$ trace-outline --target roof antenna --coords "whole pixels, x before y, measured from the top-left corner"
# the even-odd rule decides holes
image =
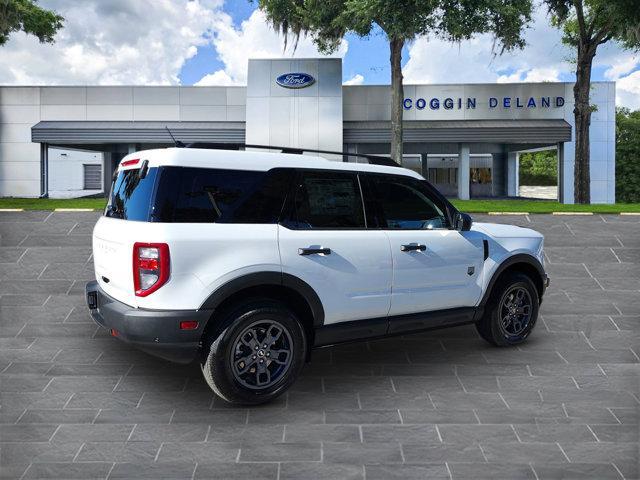
[[[169,128],[168,126],[165,126],[166,129],[169,134],[169,135],[174,143],[175,147],[180,148],[184,148],[185,146],[185,144],[183,142],[176,140]]]

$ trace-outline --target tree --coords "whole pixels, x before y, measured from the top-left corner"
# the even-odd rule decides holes
[[[520,185],[537,186],[556,186],[558,182],[557,175],[557,152],[554,150],[546,150],[537,152],[528,152],[520,154],[519,174],[519,181]]]
[[[360,36],[369,36],[377,26],[383,31],[389,41],[390,53],[392,97],[391,122],[392,129],[391,156],[396,162],[401,163],[403,150],[402,139],[403,128],[402,124],[404,91],[401,64],[403,47],[418,36],[432,35],[453,42],[459,42],[481,33],[492,33],[494,37],[494,52],[500,53],[515,48],[521,48],[525,45],[520,33],[531,18],[531,0],[258,0],[260,6],[273,26],[285,35],[285,47],[289,33],[294,35],[296,44],[301,34],[309,34],[322,53],[329,53],[335,50],[346,33],[352,32]]]
[[[41,43],[53,43],[55,34],[63,25],[64,18],[55,12],[42,8],[37,5],[37,0],[0,0],[0,46],[5,45],[13,32],[22,31],[28,34],[36,36]]]
[[[636,202],[640,203],[640,110],[631,112],[628,108],[618,108],[616,114],[616,201],[625,203],[630,202]]]
[[[576,50],[576,82],[574,86],[575,148],[574,183],[574,203],[590,203],[590,170],[589,129],[592,110],[589,99],[592,65],[598,47],[610,41],[616,41],[624,47],[637,50],[640,46],[640,6],[637,0],[544,0],[551,14],[553,23],[563,30],[563,42]]]

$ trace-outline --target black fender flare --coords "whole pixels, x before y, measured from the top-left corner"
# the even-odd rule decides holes
[[[508,268],[516,264],[526,264],[532,267],[534,267],[540,277],[539,279],[542,286],[540,293],[540,301],[545,288],[545,280],[546,274],[544,268],[538,259],[529,254],[521,253],[509,257],[500,264],[493,274],[488,284],[485,292],[479,306],[484,307],[488,300],[495,284],[500,275]]]
[[[245,289],[253,287],[266,286],[283,286],[291,289],[297,292],[306,301],[309,306],[313,316],[313,326],[318,327],[324,325],[324,309],[319,297],[313,288],[307,283],[301,279],[291,274],[275,271],[267,271],[263,272],[256,272],[240,276],[222,285],[209,295],[200,308],[200,310],[207,310],[214,311],[221,303],[232,295]]]

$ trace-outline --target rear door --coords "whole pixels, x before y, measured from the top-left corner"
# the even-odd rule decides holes
[[[482,241],[470,232],[461,232],[450,228],[444,205],[430,190],[424,181],[408,176],[398,175],[366,174],[367,188],[377,203],[381,226],[390,241],[393,264],[393,276],[390,315],[399,315],[462,307],[474,307],[481,295],[481,287],[483,256]]]
[[[351,172],[319,170],[303,170],[298,174],[284,220],[279,227],[279,244],[283,272],[299,277],[313,288],[320,298],[325,311],[325,324],[329,324],[359,319],[386,317],[390,306],[391,278],[392,272],[390,245],[386,234],[379,230],[368,230],[358,176]]]

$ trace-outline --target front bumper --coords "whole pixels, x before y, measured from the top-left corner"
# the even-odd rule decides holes
[[[160,310],[148,310],[131,307],[107,295],[100,287],[95,280],[86,284],[86,300],[93,320],[100,326],[110,330],[112,335],[148,353],[173,362],[182,363],[189,363],[195,359],[198,352],[203,331],[212,312],[207,310],[178,310],[174,311]],[[198,327],[193,330],[180,330],[180,323],[184,321],[198,321]]]

